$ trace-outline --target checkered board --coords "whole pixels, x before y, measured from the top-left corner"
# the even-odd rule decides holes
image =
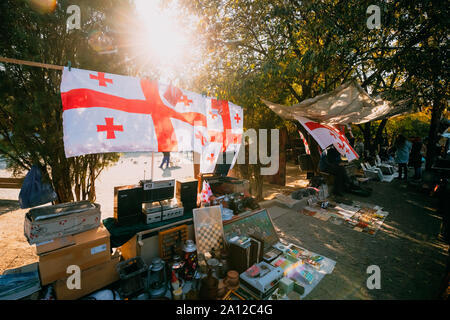
[[[197,244],[198,252],[204,253],[205,252],[210,252],[214,248],[215,251],[224,249],[223,232],[222,225],[216,224],[211,225],[206,225],[199,227],[196,233]]]
[[[199,208],[193,210],[193,215],[195,235],[198,254],[202,253],[211,252],[212,248],[216,251],[224,249],[224,235],[221,210],[219,206],[214,206],[212,207]]]

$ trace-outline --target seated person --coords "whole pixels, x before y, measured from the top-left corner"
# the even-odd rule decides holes
[[[350,188],[354,185],[353,184],[347,174],[347,172],[341,160],[341,156],[339,152],[333,146],[325,152],[322,153],[319,163],[319,167],[320,171],[328,173],[335,176],[333,193],[338,196],[342,196],[345,189]]]

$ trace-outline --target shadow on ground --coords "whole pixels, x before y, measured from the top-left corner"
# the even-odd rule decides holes
[[[0,216],[5,213],[19,209],[20,209],[20,206],[18,201],[16,200],[4,200],[0,199]]]
[[[381,228],[374,236],[356,231],[344,225],[338,225],[290,210],[286,213],[272,218],[281,238],[289,242],[296,243],[312,251],[326,256],[336,261],[336,267],[332,274],[326,276],[306,298],[311,299],[418,299],[437,299],[439,288],[445,272],[448,252],[448,246],[437,239],[442,219],[436,212],[436,199],[409,189],[404,182],[394,181],[390,183],[372,182],[373,194],[367,198],[350,195],[345,196],[353,200],[379,205],[389,214]],[[367,268],[372,265],[378,265],[381,271],[381,289],[367,289],[368,276]]]

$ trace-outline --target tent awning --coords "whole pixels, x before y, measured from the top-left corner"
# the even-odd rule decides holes
[[[329,125],[344,124],[360,124],[406,113],[410,110],[405,100],[399,101],[394,103],[378,98],[372,98],[355,80],[344,84],[332,91],[303,101],[301,103],[291,106],[286,106],[273,103],[263,99],[261,100],[283,119],[296,119],[296,117],[305,117],[318,122]]]

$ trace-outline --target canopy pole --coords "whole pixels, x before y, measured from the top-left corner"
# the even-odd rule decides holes
[[[153,181],[154,175],[154,152],[152,152],[151,165],[151,181]]]

